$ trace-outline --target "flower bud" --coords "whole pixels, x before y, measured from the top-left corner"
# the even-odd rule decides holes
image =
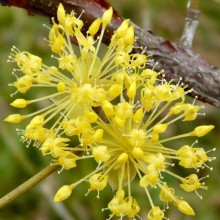
[[[113,84],[109,89],[109,95],[114,98],[118,96],[122,93],[122,89],[120,85],[116,84]]]
[[[182,200],[177,200],[176,203],[178,210],[183,213],[187,215],[189,215],[194,216],[195,214],[194,210],[191,208],[191,207],[186,201]]]
[[[128,154],[126,153],[121,153],[118,157],[116,162],[117,166],[116,164],[115,169],[119,168],[120,167],[125,164],[128,160]]]
[[[195,130],[191,132],[191,135],[194,136],[201,137],[205,135],[211,131],[214,127],[213,125],[209,125],[205,126],[199,126],[194,129]]]
[[[133,99],[135,97],[136,93],[136,81],[133,81],[129,87],[127,92],[127,96],[131,99]]]
[[[113,10],[111,6],[109,9],[104,12],[102,17],[101,20],[102,23],[105,28],[111,21],[113,13]]]
[[[24,115],[16,114],[12,114],[10,115],[4,119],[5,122],[14,123],[20,123],[24,118],[25,120],[25,116]]]
[[[73,186],[74,185],[65,185],[61,187],[57,192],[54,198],[54,202],[60,202],[66,199],[72,194]]]
[[[24,99],[17,99],[15,100],[11,103],[9,104],[12,106],[18,108],[24,108],[31,102]]]
[[[133,44],[134,40],[134,27],[132,24],[128,29],[126,34],[125,37],[125,42],[128,44]]]
[[[128,26],[130,21],[131,20],[127,19],[125,20],[124,20],[117,30],[116,29],[116,33],[115,31],[117,37],[120,38],[124,37],[128,29]]]
[[[103,103],[103,107],[102,105],[105,114],[107,115],[105,116],[112,116],[114,114],[114,110],[113,106],[109,101],[105,100]]]
[[[101,21],[101,19],[99,18],[95,20],[90,26],[88,32],[90,35],[95,35],[98,31],[100,27]]]
[[[168,126],[167,124],[158,124],[154,126],[153,129],[154,132],[160,134],[160,133],[164,133],[166,130]]]
[[[58,7],[57,14],[57,18],[60,23],[63,23],[65,20],[65,11],[63,5],[60,3]]]
[[[66,86],[64,82],[60,82],[57,84],[57,88],[58,92],[62,92],[65,91]]]
[[[44,114],[40,115],[38,115],[33,118],[30,123],[31,126],[36,126],[43,125],[44,121]]]

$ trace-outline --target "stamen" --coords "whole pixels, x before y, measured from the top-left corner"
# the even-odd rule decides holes
[[[195,140],[191,146],[189,147],[194,148],[192,147],[198,143],[198,140]]]
[[[93,190],[89,189],[88,188],[87,194],[86,192],[85,196],[89,196],[87,195]]]
[[[211,149],[207,151],[206,150],[206,154],[210,153],[211,152],[215,152],[216,150],[216,148],[212,148],[214,149]]]
[[[197,192],[199,191],[195,190],[196,195],[202,200],[204,198]]]
[[[10,97],[12,97],[19,92],[18,91],[17,89],[14,93],[10,94]]]
[[[204,116],[206,115],[205,112],[203,113],[197,113],[197,115]]]
[[[198,96],[195,96],[193,101],[192,104],[193,105],[195,105],[195,103],[198,98]]]
[[[182,77],[180,77],[179,80],[176,85],[177,87],[181,87],[180,81],[181,82],[182,81]]]
[[[208,165],[204,163],[202,169],[206,168],[205,167],[209,169],[211,172],[213,169],[213,167],[209,167]]]
[[[211,176],[207,175],[199,179],[200,183],[202,179],[203,180],[210,177]],[[204,183],[205,182],[201,183],[204,184]]]
[[[46,25],[46,24],[42,24],[42,26],[50,30],[52,28]]]

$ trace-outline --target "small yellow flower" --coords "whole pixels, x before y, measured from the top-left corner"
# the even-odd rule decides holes
[[[90,189],[95,190],[102,190],[106,187],[107,183],[108,176],[104,176],[100,173],[98,173],[94,174],[93,176],[91,176],[89,180],[90,184]]]
[[[100,145],[94,148],[93,149],[92,154],[96,162],[99,163],[107,162],[110,158],[110,155],[107,150],[107,146],[104,146]]]
[[[148,214],[148,219],[151,220],[162,220],[164,217],[164,211],[159,208],[161,207],[156,206],[152,207],[152,208]]]
[[[197,175],[196,174],[192,174],[183,179],[182,184],[180,184],[180,187],[184,189],[185,191],[190,192],[191,192],[203,187],[199,180]]]
[[[167,203],[171,203],[174,202],[175,198],[174,193],[175,195],[175,192],[173,188],[170,188],[166,185],[168,184],[164,184],[162,188],[161,189],[160,193],[160,197],[159,197],[161,201],[165,202],[167,205]]]
[[[209,159],[205,152],[203,148],[193,148],[187,145],[182,146],[177,152],[177,155],[179,159],[179,164],[184,167],[187,168],[198,168],[203,166],[205,162],[207,162]]]

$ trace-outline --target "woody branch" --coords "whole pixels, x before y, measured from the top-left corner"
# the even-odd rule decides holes
[[[197,25],[198,25],[198,19],[199,11],[197,7],[199,0],[189,0],[187,17],[183,34],[179,44],[165,39],[159,36],[154,35],[151,31],[146,31],[135,25],[135,33],[138,38],[136,42],[137,47],[147,47],[147,54],[151,54],[153,59],[153,65],[158,64],[155,68],[164,70],[165,78],[168,80],[172,79],[174,83],[178,82],[180,77],[182,78],[184,83],[187,84],[189,89],[192,88],[194,89],[192,96],[197,96],[199,100],[209,103],[220,108],[220,68],[215,67],[207,62],[206,60],[192,51],[191,47]],[[86,33],[86,29],[94,20],[102,15],[103,11],[107,9],[110,5],[104,0],[40,0],[42,1],[34,0],[24,0],[20,1],[16,0],[0,0],[0,4],[10,6],[15,6],[23,8],[27,10],[30,15],[42,15],[50,17],[56,17],[56,11],[59,3],[63,4],[67,12],[74,10],[77,16],[82,14],[81,18],[85,24],[85,28],[84,33]],[[115,31],[124,19],[119,15],[117,11],[114,11],[113,21],[106,31],[103,42],[108,45],[112,34]],[[139,52],[137,48],[135,52]]]

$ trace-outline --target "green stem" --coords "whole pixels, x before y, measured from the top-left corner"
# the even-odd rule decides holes
[[[44,169],[35,175],[19,186],[6,195],[0,199],[0,209],[4,207],[15,200],[17,198],[24,193],[35,186],[37,184],[43,180],[58,169],[59,167],[60,169],[60,165],[52,165],[54,166],[49,166]]]

